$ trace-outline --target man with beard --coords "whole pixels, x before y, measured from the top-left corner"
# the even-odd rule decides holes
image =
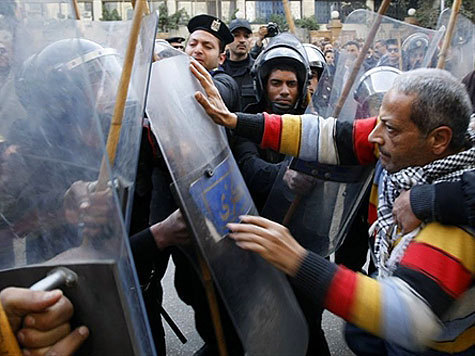
[[[251,73],[251,69],[255,61],[250,57],[249,52],[250,48],[252,31],[249,22],[244,19],[236,19],[230,22],[230,30],[234,37],[234,41],[228,45],[228,56],[223,65],[224,71],[234,78],[240,88],[242,109],[244,110],[248,105],[256,102],[256,98]]]

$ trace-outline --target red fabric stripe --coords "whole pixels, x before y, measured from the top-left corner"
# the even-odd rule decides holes
[[[269,148],[273,150],[278,152],[280,147],[281,134],[282,128],[282,121],[281,116],[277,115],[271,115],[264,112],[264,132],[261,144],[261,148]]]
[[[377,208],[374,204],[370,203],[369,202],[368,211],[368,222],[371,226],[377,219]]]
[[[355,295],[356,287],[357,274],[343,266],[339,266],[332,280],[327,294],[325,300],[325,304],[326,308],[335,314],[347,320],[349,320],[351,308],[353,304]]]
[[[374,150],[374,145],[369,142],[368,137],[369,135],[376,125],[377,120],[376,116],[372,118],[355,120],[353,127],[353,142],[354,146],[353,148],[359,163],[363,165],[371,163],[375,161]]]
[[[413,242],[409,246],[400,264],[417,270],[434,280],[448,293],[455,298],[456,298],[467,289],[471,282],[471,273],[456,259],[452,256],[430,245],[424,243]]]

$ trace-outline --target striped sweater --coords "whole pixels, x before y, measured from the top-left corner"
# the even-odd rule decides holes
[[[309,251],[292,283],[332,312],[368,331],[411,350],[419,350],[427,346],[446,353],[473,352],[475,339],[475,304],[474,300],[475,242],[472,234],[460,228],[432,223],[426,226],[410,244],[393,276],[382,280],[376,280],[334,264]],[[368,136],[376,124],[376,118],[357,120],[353,123],[338,121],[332,118],[323,119],[313,115],[291,116],[268,115],[264,113],[255,115],[238,114],[237,134],[246,136],[261,144],[262,148],[270,148],[302,159],[328,164],[367,164],[375,161],[377,157],[376,148],[368,140]]]

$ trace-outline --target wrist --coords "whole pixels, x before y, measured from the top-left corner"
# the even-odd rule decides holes
[[[162,227],[163,227],[161,222],[151,225],[150,230],[152,235],[154,239],[156,245],[159,250],[163,250],[167,247],[166,238],[165,240],[164,235]]]
[[[308,252],[306,249],[299,245],[297,249],[296,250],[296,256],[295,263],[289,270],[289,276],[294,277],[298,274],[297,273],[302,265],[303,261],[304,261],[308,254]]]
[[[232,129],[236,128],[238,119],[238,117],[235,113],[231,113],[230,111],[230,113],[226,115],[226,121],[225,126]]]

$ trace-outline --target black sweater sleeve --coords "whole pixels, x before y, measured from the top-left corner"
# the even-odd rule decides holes
[[[454,182],[446,182],[430,185],[421,185],[412,188],[410,194],[411,207],[414,213],[420,220],[427,221],[437,221],[444,224],[457,225],[467,225],[474,226],[475,218],[475,171],[465,172],[460,181]]]

